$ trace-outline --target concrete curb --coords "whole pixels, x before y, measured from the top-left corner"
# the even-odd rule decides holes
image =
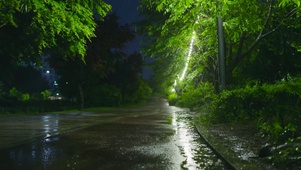
[[[210,134],[210,133],[204,126],[196,124],[194,124],[194,126],[197,132],[200,136],[211,149],[212,149],[214,153],[220,157],[225,163],[229,169],[237,170],[241,169],[252,170],[258,170],[261,169],[251,162],[239,159],[239,155],[223,144],[223,142],[218,140],[214,135]]]
[[[217,149],[213,147],[210,143],[202,134],[200,130],[200,127],[195,124],[194,123],[194,127],[199,135],[205,142],[208,147],[212,149],[212,150],[219,158],[223,160],[229,169],[233,170],[237,170],[237,168],[230,162],[217,150],[215,150]]]

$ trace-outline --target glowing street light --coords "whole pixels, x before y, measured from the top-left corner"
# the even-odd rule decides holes
[[[196,34],[195,31],[193,31],[192,36],[189,47],[188,54],[186,59],[185,66],[180,78],[179,77],[179,81],[182,81],[185,77],[189,64],[189,62],[191,58],[192,53],[195,40],[196,36],[194,35]],[[173,87],[171,91],[174,92],[176,91],[175,88],[177,85],[177,80],[175,80]]]
[[[192,54],[195,38],[195,31],[193,31],[193,34],[190,42],[188,54],[185,65],[184,69],[181,76],[179,80],[182,81],[184,78],[186,74],[188,68],[189,62]]]

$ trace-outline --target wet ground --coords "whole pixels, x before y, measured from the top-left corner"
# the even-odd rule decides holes
[[[204,143],[195,131],[193,127],[192,121],[194,114],[185,109],[169,106],[165,100],[154,98],[148,105],[129,109],[122,109],[111,111],[104,111],[85,113],[75,113],[56,115],[52,114],[35,116],[10,117],[0,118],[0,169],[57,169],[157,169],[155,170],[166,169],[176,170],[179,169],[227,169],[224,164]]]

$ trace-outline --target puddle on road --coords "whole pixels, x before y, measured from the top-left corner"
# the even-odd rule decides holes
[[[187,111],[177,111],[173,113],[173,118],[172,123],[175,127],[176,132],[175,139],[177,145],[180,149],[182,154],[185,158],[185,161],[181,164],[182,169],[215,169],[219,170],[222,169],[226,169],[224,164],[212,151],[208,146],[204,144],[200,137],[195,131],[193,125],[193,119],[194,113]]]

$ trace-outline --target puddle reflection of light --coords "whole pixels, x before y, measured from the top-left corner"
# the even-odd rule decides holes
[[[177,125],[176,117],[176,113],[174,110],[172,113],[172,125],[176,127]],[[175,128],[176,130],[176,134],[177,132],[177,128]]]
[[[183,149],[184,154],[186,158],[187,166],[186,168],[189,168],[191,166],[195,166],[195,161],[193,159],[194,155],[193,153],[193,149],[191,145],[191,141],[193,140],[191,136],[191,135],[188,130],[183,124],[184,123],[180,123],[180,125],[178,129],[179,139],[180,144]]]
[[[52,148],[46,147],[44,149],[43,147],[42,156],[42,162],[43,162],[47,164],[47,163],[51,162],[50,158],[51,159],[52,152],[54,151]]]
[[[42,117],[42,124],[45,135],[45,138],[47,138],[54,134],[58,134],[58,130],[59,120],[55,117],[52,115],[46,115]]]
[[[186,159],[184,167],[189,169],[193,167],[196,167],[196,163],[193,158],[194,158],[194,151],[193,147],[191,143],[193,140],[191,133],[189,131],[188,127],[182,122],[178,122],[177,119],[178,116],[176,111],[175,110],[172,114],[172,125],[174,125],[178,140],[178,146],[180,149],[182,153],[182,157],[183,155]]]

